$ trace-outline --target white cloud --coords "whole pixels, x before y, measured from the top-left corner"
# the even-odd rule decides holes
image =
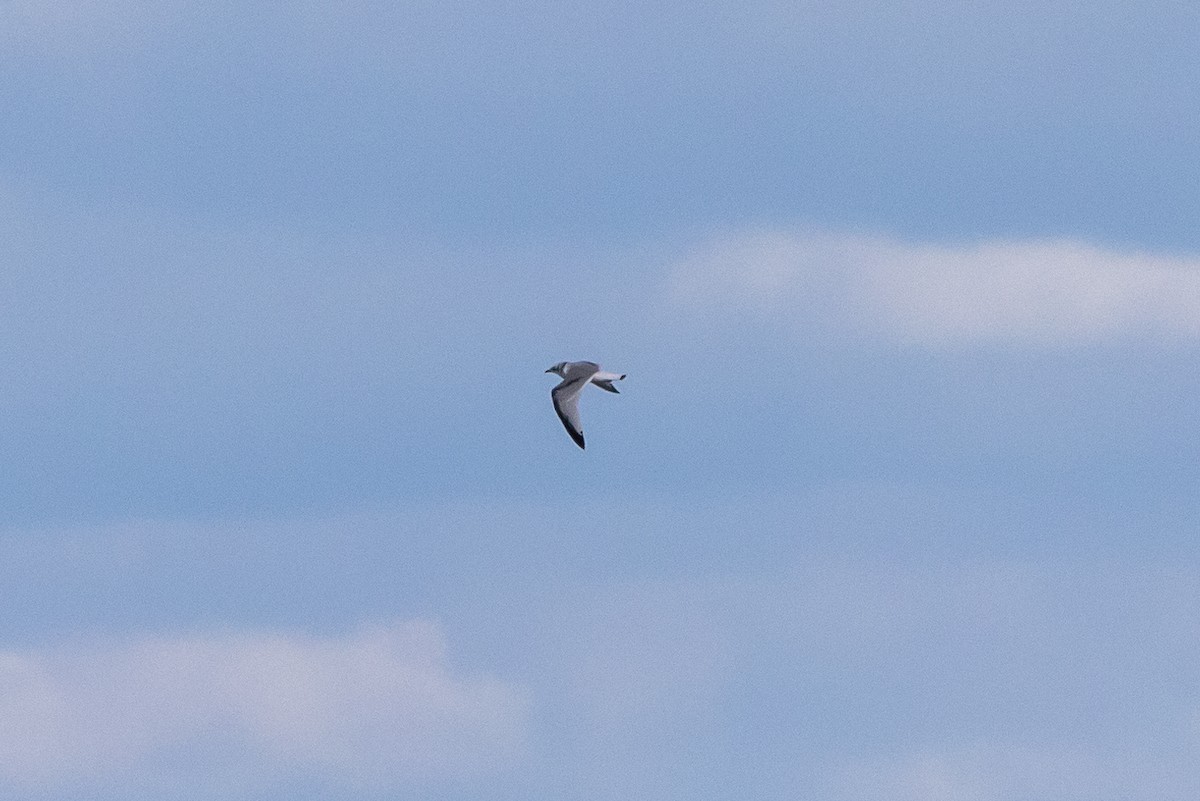
[[[413,621],[362,628],[347,636],[322,638],[289,633],[223,633],[134,639],[0,652],[0,780],[26,789],[71,784],[139,782],[174,753],[186,750],[188,773],[204,775],[242,774],[259,778],[296,772],[346,787],[381,787],[498,769],[521,755],[525,742],[526,703],[521,690],[491,678],[457,675],[447,663],[443,634],[433,622]]]
[[[717,238],[674,264],[670,275],[672,298],[686,307],[756,312],[789,327],[810,331],[829,326],[920,345],[945,346],[992,342],[1012,342],[1043,345],[1075,345],[1141,335],[1188,339],[1200,338],[1200,259],[1104,248],[1076,241],[998,241],[967,245],[912,244],[876,237],[758,230]]]

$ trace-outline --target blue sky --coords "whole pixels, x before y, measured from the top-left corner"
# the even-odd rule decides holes
[[[983,801],[1193,799],[1200,790],[1200,548],[1200,376],[1200,47],[1200,12],[1187,3],[595,3],[573,8],[544,3],[213,3],[13,0],[0,8],[0,240],[0,588],[0,788],[11,797],[57,799],[861,799]],[[549,408],[550,363],[587,357],[628,375],[620,397],[590,391],[582,400],[589,450],[575,449]]]

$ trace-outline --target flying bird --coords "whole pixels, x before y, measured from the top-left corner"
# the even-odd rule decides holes
[[[587,361],[578,362],[561,362],[544,371],[562,376],[563,381],[553,388],[551,394],[555,411],[575,443],[582,449],[585,445],[578,409],[579,396],[585,386],[590,382],[607,391],[619,394],[612,382],[626,378],[625,374],[617,374],[602,371],[599,364]]]

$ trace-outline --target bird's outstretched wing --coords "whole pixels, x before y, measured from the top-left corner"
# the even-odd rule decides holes
[[[556,413],[574,442],[582,449],[585,445],[578,409],[579,395],[598,370],[597,366],[590,363],[576,363],[567,373],[563,381],[552,389],[551,394]]]

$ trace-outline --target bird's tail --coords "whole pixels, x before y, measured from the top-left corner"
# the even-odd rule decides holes
[[[609,392],[620,394],[613,384],[614,380],[621,380],[625,378],[625,374],[620,374],[601,372],[595,375],[592,379],[592,383],[601,388]]]

